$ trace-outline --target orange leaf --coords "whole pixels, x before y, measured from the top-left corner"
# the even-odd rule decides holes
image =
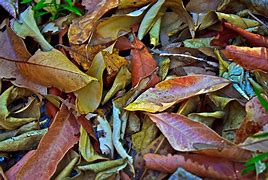
[[[255,34],[247,31],[239,27],[227,22],[223,22],[224,27],[225,27],[237,33],[248,41],[254,46],[264,47],[268,47],[268,38],[265,37],[258,34]]]
[[[194,151],[211,156],[229,158],[235,161],[245,161],[250,158],[250,154],[240,148],[236,146],[228,140],[224,139],[211,129],[202,123],[193,121],[182,115],[174,113],[160,113],[156,114],[147,114],[153,122],[155,122],[158,127],[167,139],[173,148],[178,151]],[[202,144],[206,147],[201,150],[202,151],[197,151],[200,144]]]
[[[170,155],[166,156],[154,154],[146,154],[144,157],[146,164],[147,168],[167,173],[171,173],[175,172],[178,167],[181,167],[190,172],[199,176],[204,177],[216,179],[241,179],[241,173],[244,167],[242,163],[237,163],[221,158],[206,157],[206,156],[194,154],[188,154]],[[253,178],[252,174],[242,178],[247,179]]]
[[[258,70],[256,69],[262,70],[268,72],[268,49],[263,47],[254,48],[246,47],[240,47],[232,45],[230,45],[226,47],[226,49],[222,52],[226,55],[225,56],[231,59],[235,62],[239,64],[243,67],[248,70]]]
[[[79,125],[76,120],[71,111],[68,110],[66,106],[62,105],[47,133],[42,139],[34,155],[27,162],[22,168],[19,172],[16,177],[18,179],[30,179],[33,177],[38,177],[39,180],[46,180],[51,178],[53,174],[56,170],[58,164],[70,148],[71,148],[78,142],[79,138]]]
[[[132,87],[136,86],[140,81],[142,79],[152,74],[153,71],[157,68],[157,64],[153,57],[146,48],[146,47],[135,35],[134,37],[134,41],[132,42],[133,48],[131,51],[132,61],[131,59],[132,78]],[[148,85],[147,88],[151,87],[158,83],[160,80],[160,78],[155,74],[154,74],[151,81]]]

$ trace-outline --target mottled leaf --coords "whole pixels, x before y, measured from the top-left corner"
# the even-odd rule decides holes
[[[138,110],[150,112],[155,112],[162,111],[183,100],[189,98],[193,96],[210,92],[216,91],[224,87],[230,83],[225,79],[213,76],[203,75],[190,75],[188,76],[177,77],[173,79],[163,81],[158,84],[153,88],[149,89],[142,94],[132,103],[128,105],[125,109],[131,111],[136,111]]]

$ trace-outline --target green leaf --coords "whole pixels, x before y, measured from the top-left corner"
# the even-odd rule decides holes
[[[138,38],[141,40],[149,31],[153,25],[156,20],[157,15],[165,1],[166,0],[158,0],[148,11],[145,15],[140,25],[140,27],[138,31]]]
[[[42,35],[36,24],[34,17],[34,11],[30,8],[32,7],[28,7],[25,11],[20,14],[19,20],[14,21],[12,29],[16,32],[17,35],[23,38],[30,37],[31,37],[40,44],[41,48],[45,51],[49,51],[53,49],[53,48],[45,39]]]
[[[268,137],[268,132],[263,132],[265,133],[256,134],[251,137],[258,138],[264,138]]]
[[[107,159],[103,157],[96,154],[93,147],[92,147],[89,136],[88,135],[86,130],[81,126],[80,129],[80,135],[79,146],[79,150],[83,158],[88,162],[93,162],[97,160],[98,160]]]
[[[32,2],[34,0],[23,0],[19,3],[22,4],[26,4]]]
[[[47,129],[43,129],[41,130],[36,130],[27,132],[15,137],[12,137],[3,141],[0,142],[0,151],[10,152],[27,150],[31,150],[36,148],[44,134],[49,130]]]
[[[196,113],[192,113],[188,115],[189,118],[194,121],[203,123],[207,125],[209,127],[211,127],[215,119],[220,119],[224,117],[225,113],[222,111],[217,111],[213,112],[208,112]]]
[[[210,43],[213,38],[200,38],[196,39],[188,39],[184,41],[183,42],[184,46],[190,48],[204,48],[208,47],[212,48],[211,47]]]
[[[69,177],[69,176],[71,173],[73,169],[77,163],[80,157],[81,156],[77,156],[73,158],[69,163],[58,175],[55,179],[56,180],[61,180],[66,178]]]
[[[60,6],[64,9],[74,13],[79,16],[82,16],[82,14],[78,8],[72,6],[72,7],[65,5]]]
[[[255,156],[246,162],[245,165],[248,166],[254,164],[259,161],[262,161],[268,159],[268,152],[260,154],[259,154]]]
[[[260,103],[266,111],[267,113],[268,111],[268,101],[264,99],[262,95],[261,96],[261,92],[260,89],[255,86],[254,85],[253,83],[253,87],[255,94],[256,92],[256,96],[257,96]]]
[[[159,43],[160,28],[161,24],[161,17],[159,17],[154,24],[149,33],[150,35],[150,42],[154,47],[158,45]]]
[[[43,9],[43,8],[48,6],[48,4],[46,4],[46,0],[43,0],[39,1],[34,7],[33,5],[33,9],[32,7],[33,11],[37,11]]]
[[[131,80],[131,74],[127,68],[126,66],[122,66],[117,74],[115,79],[111,88],[105,96],[104,100],[103,100],[102,104],[104,104],[110,100],[118,91],[123,89],[128,85],[130,84]]]

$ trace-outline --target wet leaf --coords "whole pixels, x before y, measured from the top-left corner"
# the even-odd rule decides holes
[[[174,173],[179,166],[190,172],[199,176],[208,178],[219,179],[231,179],[242,178],[240,175],[244,167],[242,163],[235,163],[222,158],[215,158],[192,154],[186,155],[183,154],[163,156],[155,154],[148,154],[143,157],[146,162],[146,167],[150,169],[156,170],[168,173]],[[253,177],[249,176],[248,178]]]
[[[153,88],[151,88],[146,91],[141,95],[132,103],[128,105],[125,109],[131,111],[136,111],[138,110],[150,112],[157,112],[162,111],[183,100],[189,98],[193,96],[210,92],[216,91],[224,87],[230,83],[224,79],[212,76],[204,75],[190,75],[188,76],[177,77],[173,79],[163,81],[158,84]]]
[[[157,64],[153,57],[146,48],[144,44],[139,40],[135,37],[134,36],[134,40],[132,44],[133,45],[133,49],[131,51],[132,61],[131,59],[132,83],[132,87],[136,86],[140,81],[142,79],[145,77],[146,77],[153,73],[157,67]],[[152,86],[153,86],[160,81],[159,77],[155,74],[154,74],[150,83],[148,86],[148,88]]]
[[[53,49],[53,48],[45,39],[38,28],[38,27],[36,24],[34,17],[34,11],[29,6],[24,12],[20,14],[19,20],[14,21],[13,24],[12,28],[16,33],[18,35],[23,38],[25,38],[29,36],[31,37],[40,44],[41,48],[45,51],[49,51]]]
[[[47,179],[51,177],[56,170],[57,165],[70,148],[72,148],[74,144],[78,142],[79,138],[78,133],[79,135],[79,125],[76,121],[75,117],[73,116],[71,111],[70,111],[63,105],[60,110],[57,114],[48,132],[42,139],[35,153],[27,162],[21,169],[15,178],[22,179],[34,177],[39,177],[39,179]],[[55,163],[46,163],[52,161]]]
[[[74,20],[73,21],[68,31],[68,36],[70,43],[75,44],[81,44],[87,41],[92,34],[93,33],[96,22],[107,12],[112,9],[118,6],[118,0],[107,1],[105,0],[96,1],[98,2],[92,1],[87,1],[87,4],[89,4],[88,9],[93,12],[91,12],[88,14]],[[94,4],[94,6],[90,5]]]
[[[103,88],[103,81],[102,79],[103,73],[106,67],[105,65],[104,58],[102,52],[99,52],[95,57],[92,63],[90,68],[87,72],[88,75],[93,77],[97,79],[99,81],[92,81],[84,87],[75,92],[77,97],[76,101],[76,105],[79,111],[80,112],[84,114],[95,111],[99,105],[101,101]]]
[[[144,39],[143,38],[149,31],[153,26],[153,24],[157,22],[157,15],[163,5],[165,1],[166,0],[158,0],[147,12],[143,18],[143,20],[141,22],[138,33],[138,39],[140,40]]]
[[[69,59],[59,51],[55,49],[48,52],[38,51],[26,62],[16,63],[21,73],[27,78],[39,84],[50,87],[55,87],[66,92],[72,92],[82,88],[89,84],[92,81],[96,79],[89,76],[78,69],[75,65],[71,63]]]
[[[268,60],[267,54],[268,52],[267,48],[261,47],[256,47],[252,48],[248,47],[242,47],[231,45],[229,46],[227,46],[224,52],[224,53],[227,57],[231,59],[243,67],[248,70],[262,70],[268,72],[267,62]]]

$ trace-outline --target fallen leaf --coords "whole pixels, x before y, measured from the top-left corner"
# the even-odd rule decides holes
[[[268,17],[267,9],[268,5],[267,1],[261,0],[256,1],[252,0],[242,0],[241,2],[245,3],[249,9],[256,11],[257,13],[261,13],[260,14],[265,16]]]
[[[224,51],[223,51],[225,55],[226,56],[243,67],[248,70],[262,70],[266,72],[268,72],[268,64],[267,66],[268,59],[268,55],[267,57],[268,52],[267,48],[263,47],[256,47],[252,48],[248,47],[241,47],[232,45],[228,45]]]
[[[19,161],[9,169],[5,172],[6,175],[9,180],[16,180],[16,175],[19,171],[30,158],[34,155],[35,151],[36,150],[32,150],[28,152],[22,157],[23,158]]]
[[[202,180],[202,179],[192,174],[180,167],[169,177],[169,180],[177,179],[181,178],[185,179],[198,180]]]
[[[144,6],[150,3],[156,1],[154,0],[120,0],[120,2],[118,8],[121,9],[135,8]]]
[[[154,47],[158,45],[159,43],[160,30],[161,24],[161,19],[163,18],[159,17],[156,21],[153,26],[149,32],[150,36],[150,45],[151,43]]]
[[[173,79],[163,81],[158,84],[153,88],[149,89],[142,94],[132,103],[128,105],[125,109],[131,111],[138,111],[136,110],[151,112],[157,112],[162,111],[183,100],[189,98],[193,96],[210,92],[216,91],[224,87],[230,83],[225,79],[213,76],[203,75],[189,75],[187,76],[177,77]]]
[[[221,2],[220,0],[200,0],[197,4],[195,0],[190,0],[186,7],[186,8],[189,12],[202,13],[206,13],[210,11],[217,10],[217,9]]]
[[[25,10],[25,11],[20,14],[19,20],[14,21],[12,25],[12,29],[16,32],[16,34],[23,38],[25,38],[28,36],[32,37],[36,41],[38,42],[44,51],[49,51],[53,49],[53,48],[45,39],[41,33],[37,25],[36,24],[34,17],[34,12],[31,8],[31,6]]]
[[[208,126],[209,127],[211,127],[215,120],[218,119],[222,119],[224,117],[225,113],[222,111],[217,111],[213,112],[208,112],[194,113],[188,114],[188,116],[187,117],[192,120],[198,122],[200,122]]]
[[[78,142],[79,138],[78,133],[79,135],[79,125],[76,121],[75,117],[73,116],[71,111],[69,111],[63,104],[61,108],[57,114],[48,132],[42,139],[35,153],[27,162],[21,169],[15,178],[22,179],[27,179],[33,177],[37,177],[40,179],[49,179],[53,174],[56,171],[57,165],[67,152],[71,148]]]
[[[92,81],[84,87],[75,92],[77,98],[76,101],[76,106],[79,112],[84,114],[88,114],[90,112],[94,112],[98,107],[101,101],[103,88],[103,73],[106,67],[105,65],[104,58],[102,52],[100,52],[95,56],[90,68],[89,69],[86,73],[90,76],[95,78],[99,81]]]
[[[245,30],[233,24],[225,22],[223,22],[224,27],[225,27],[240,35],[241,36],[251,43],[253,46],[264,47],[268,47],[268,38],[265,37],[261,35],[252,33]]]
[[[48,52],[38,51],[26,62],[16,62],[19,69],[22,74],[27,78],[39,84],[50,87],[55,87],[66,92],[72,92],[82,88],[89,84],[92,81],[96,79],[89,76],[81,71],[64,55],[59,51],[54,49]]]
[[[5,129],[12,130],[10,129],[15,129],[23,125],[33,121],[37,121],[40,117],[40,113],[39,111],[41,104],[40,100],[31,99],[33,100],[31,102],[30,98],[27,103],[28,103],[28,107],[26,103],[21,103],[21,105],[27,107],[23,109],[23,108],[17,109],[22,112],[20,114],[16,114],[15,111],[10,108],[10,107],[14,101],[15,102],[20,98],[25,97],[23,98],[28,98],[35,95],[34,94],[33,92],[27,89],[12,86],[9,88],[0,95],[0,126]],[[29,107],[29,109],[26,108]]]
[[[27,61],[31,56],[31,55],[27,50],[25,45],[22,39],[17,36],[11,29],[11,28],[7,26],[5,31],[0,33],[0,44],[3,44],[2,49],[0,53],[0,76],[1,78],[10,79],[15,79],[12,83],[20,87],[26,87],[41,93],[45,95],[47,92],[46,88],[40,85],[36,84],[29,80],[23,77],[16,65],[15,61]],[[5,60],[1,58],[5,58],[9,60]],[[10,60],[14,60],[12,61],[8,61]]]
[[[247,114],[240,127],[237,131],[236,134],[236,143],[240,143],[242,142],[248,137],[256,133],[261,130],[264,125],[268,123],[268,114],[262,106],[259,101],[257,97],[255,97],[251,99],[251,100],[247,102],[246,106],[246,110]]]
[[[132,83],[132,87],[136,86],[140,81],[143,78],[148,76],[154,72],[157,67],[157,63],[156,62],[153,58],[152,56],[141,41],[136,38],[138,37],[134,37],[134,41],[132,43],[133,47],[131,50],[131,54],[132,58],[131,61],[131,67]],[[151,81],[148,86],[148,88],[153,86],[160,81],[160,78],[155,74],[154,74]]]
[[[71,44],[81,44],[87,41],[92,34],[94,30],[96,22],[107,12],[112,9],[118,6],[118,0],[107,1],[105,0],[101,0],[97,7],[90,7],[95,10],[94,11],[86,15],[76,19],[74,19],[68,30],[68,37]],[[93,2],[91,3],[98,4],[92,1],[89,1],[90,2],[88,3]]]
[[[104,101],[103,99],[102,104],[104,104],[110,100],[118,91],[124,89],[131,81],[131,75],[129,71],[126,66],[122,66],[117,74],[115,79],[111,88],[107,93],[105,96]]]
[[[138,32],[138,39],[140,40],[144,39],[143,38],[149,31],[153,26],[153,25],[157,20],[158,19],[157,15],[163,5],[165,1],[166,0],[158,0],[155,4],[151,6],[151,7],[147,12],[143,18],[143,20],[141,22]]]
[[[245,177],[240,175],[244,167],[242,163],[237,163],[227,160],[223,158],[216,158],[193,154],[185,154],[171,155],[165,156],[154,154],[145,154],[144,158],[146,162],[146,167],[150,169],[156,170],[168,173],[174,173],[179,166],[190,172],[197,175],[205,178],[222,179],[249,179],[254,177],[251,175]]]
[[[73,158],[70,162],[60,173],[55,179],[55,180],[59,180],[64,178],[68,178],[70,174],[71,174],[73,169],[77,163],[80,157],[81,156],[77,156]]]

